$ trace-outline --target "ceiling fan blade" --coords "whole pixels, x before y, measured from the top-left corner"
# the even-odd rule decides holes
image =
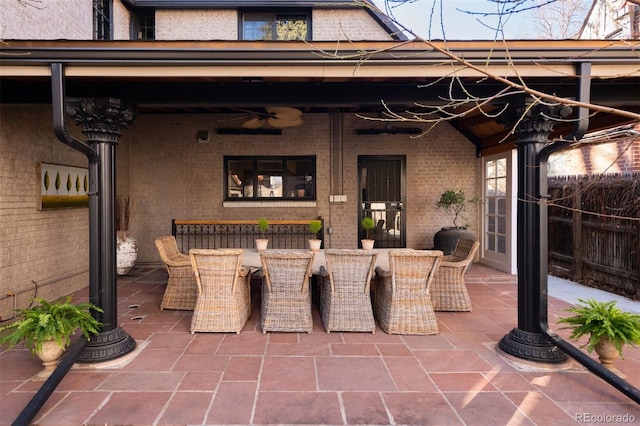
[[[261,127],[265,124],[265,119],[257,117],[250,119],[243,123],[242,127],[249,129],[257,129]]]
[[[296,108],[290,107],[267,107],[266,109],[268,113],[272,115],[272,117],[279,119],[288,120],[292,121],[295,120],[300,119],[302,115],[302,111]]]
[[[301,118],[294,119],[292,120],[272,117],[268,119],[268,121],[269,125],[276,128],[286,128],[300,126],[303,122]]]

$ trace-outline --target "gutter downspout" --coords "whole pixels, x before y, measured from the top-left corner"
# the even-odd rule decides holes
[[[579,108],[577,122],[571,134],[565,137],[560,141],[548,145],[539,152],[536,160],[539,169],[540,209],[539,219],[540,253],[540,287],[544,297],[540,297],[540,330],[549,340],[563,351],[588,369],[640,405],[640,390],[630,384],[604,367],[582,351],[560,337],[550,329],[548,322],[548,311],[547,307],[548,295],[548,204],[549,197],[547,177],[549,156],[554,153],[581,139],[587,131],[589,121],[588,117],[589,113],[586,108]],[[590,76],[591,64],[584,62],[578,65],[578,100],[582,102],[590,102]]]
[[[96,185],[98,173],[98,158],[96,152],[89,146],[71,136],[66,129],[64,117],[64,71],[61,63],[51,63],[52,104],[54,133],[61,142],[86,155],[89,161],[89,200],[90,264],[90,299],[95,294],[98,287],[98,270],[99,264],[97,243],[98,239],[97,224],[99,219],[97,205],[97,190]],[[79,358],[87,343],[85,336],[80,336],[79,340],[74,343],[53,372],[12,424],[16,426],[28,425],[60,383],[73,364]],[[90,301],[97,305],[95,300]]]

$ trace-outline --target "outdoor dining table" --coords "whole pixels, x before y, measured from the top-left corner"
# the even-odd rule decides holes
[[[244,249],[243,266],[253,269],[262,268],[259,252],[254,249]],[[326,261],[324,248],[315,253],[314,261],[312,267],[312,273],[315,275],[319,275],[321,266],[326,267]],[[380,267],[385,270],[389,270],[389,266],[388,253],[390,249],[374,249],[374,251],[378,253],[376,261],[376,267]],[[306,252],[311,250],[297,249],[281,249],[275,250],[273,251],[286,252]]]

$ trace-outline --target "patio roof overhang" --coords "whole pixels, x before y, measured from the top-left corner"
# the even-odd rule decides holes
[[[585,61],[591,64],[591,103],[640,113],[640,70],[637,48],[640,43],[583,40],[575,41],[511,41],[503,42],[469,41],[427,43],[414,40],[402,42],[340,42],[144,41],[7,41],[0,50],[0,90],[2,103],[50,103],[51,63],[61,63],[65,66],[66,94],[73,97],[117,97],[137,107],[140,114],[193,113],[218,113],[265,106],[294,106],[309,112],[333,110],[377,114],[383,111],[383,103],[395,111],[415,110],[425,112],[423,105],[444,107],[447,112],[458,114],[450,123],[476,145],[479,154],[488,154],[512,148],[510,131],[489,116],[476,111],[460,114],[472,106],[450,106],[451,99],[490,98],[505,88],[505,84],[486,77],[483,71],[517,82],[521,79],[532,89],[562,97],[575,98],[577,83],[576,67]],[[630,122],[630,118],[602,111],[590,116],[590,132]],[[553,136],[570,134],[573,123],[558,124]],[[483,107],[484,112],[496,112],[504,98],[499,98]],[[465,60],[469,65],[455,62],[447,52]],[[519,92],[513,87],[509,93]]]

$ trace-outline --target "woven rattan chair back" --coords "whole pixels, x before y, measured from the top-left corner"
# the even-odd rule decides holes
[[[155,240],[155,244],[157,248],[161,258],[167,269],[168,275],[168,282],[159,309],[194,310],[197,297],[197,286],[190,259],[188,255],[180,253],[174,236],[164,236]]]
[[[358,331],[375,332],[375,322],[371,303],[370,284],[373,275],[378,251],[372,250],[325,249],[326,270],[321,271],[322,280],[321,289],[321,314],[326,333],[333,331]]]
[[[375,316],[382,329],[389,334],[437,334],[439,330],[429,292],[443,255],[442,251],[436,250],[390,250],[388,254],[390,270],[386,272],[377,267],[377,285],[375,290],[374,305]]]
[[[260,253],[263,274],[261,305],[261,327],[264,334],[268,331],[287,332],[311,332],[313,327],[311,305],[310,276],[315,254],[311,252],[288,252],[266,251]]]
[[[472,263],[479,246],[479,242],[468,240],[459,240],[454,251],[451,255],[444,256],[435,278],[431,291],[431,295],[434,311],[472,311],[472,304],[464,280],[464,275]]]
[[[198,288],[198,296],[191,323],[191,333],[198,332],[233,332],[240,333],[251,315],[250,274],[248,269],[242,267],[243,250],[237,249],[214,250],[210,249],[190,249],[190,257]]]

